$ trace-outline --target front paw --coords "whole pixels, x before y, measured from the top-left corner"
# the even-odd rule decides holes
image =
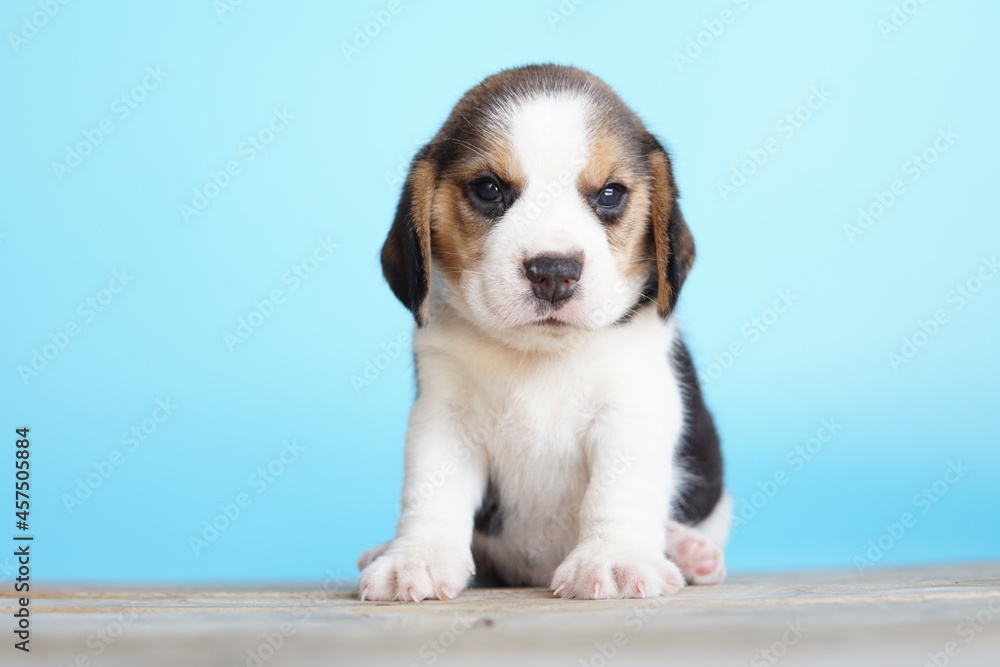
[[[475,570],[470,549],[466,546],[448,546],[432,544],[397,546],[392,544],[366,566],[359,576],[358,594],[361,600],[382,601],[398,600],[419,602],[425,599],[452,599],[465,587]]]
[[[601,540],[593,540],[579,544],[556,570],[551,586],[556,595],[566,598],[589,599],[642,598],[676,594],[685,584],[684,577],[679,569],[654,547]]]
[[[366,567],[383,554],[387,550],[391,543],[392,542],[384,542],[363,552],[357,559],[357,566],[359,571],[363,571]]]

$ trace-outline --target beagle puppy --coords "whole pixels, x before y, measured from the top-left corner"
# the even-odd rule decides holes
[[[361,554],[358,593],[362,600],[451,599],[466,587],[474,573],[483,581],[505,585],[548,586],[560,597],[591,599],[672,595],[687,583],[714,584],[724,578],[723,546],[729,531],[731,502],[723,487],[719,439],[672,312],[695,257],[692,236],[681,213],[667,152],[609,86],[589,73],[570,67],[539,65],[505,70],[482,81],[460,100],[439,132],[415,155],[381,257],[384,275],[396,297],[411,311],[417,323],[413,339],[418,390],[406,433],[404,494],[395,539]]]

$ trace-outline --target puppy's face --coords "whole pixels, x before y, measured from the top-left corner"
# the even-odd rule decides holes
[[[392,289],[422,325],[432,317],[428,307],[429,296],[449,306],[486,333],[502,339],[522,342],[563,337],[567,332],[611,326],[647,301],[656,301],[661,316],[667,316],[693,260],[693,244],[677,205],[668,157],[660,145],[606,85],[578,69],[550,66],[534,66],[506,71],[489,78],[465,95],[437,135],[415,158],[383,254],[383,269]]]

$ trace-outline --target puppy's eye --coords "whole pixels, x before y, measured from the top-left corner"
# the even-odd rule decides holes
[[[599,207],[608,208],[614,208],[620,204],[625,194],[625,190],[623,186],[616,184],[610,184],[599,192],[596,202]]]
[[[472,184],[472,189],[476,196],[482,201],[491,203],[500,202],[503,196],[499,185],[495,180],[486,178],[478,181]]]

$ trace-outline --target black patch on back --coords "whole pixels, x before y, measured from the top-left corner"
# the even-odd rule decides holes
[[[474,530],[486,535],[493,536],[497,535],[501,532],[503,523],[503,512],[500,503],[498,490],[492,477],[490,477],[483,498],[481,506],[476,512],[474,518]]]
[[[674,498],[673,519],[687,525],[696,525],[708,517],[722,495],[723,483],[723,467],[719,437],[713,419],[704,402],[694,367],[687,346],[678,337],[674,351],[674,361],[682,388],[685,417],[684,430],[677,457],[679,462],[692,478],[682,487],[682,491]]]

